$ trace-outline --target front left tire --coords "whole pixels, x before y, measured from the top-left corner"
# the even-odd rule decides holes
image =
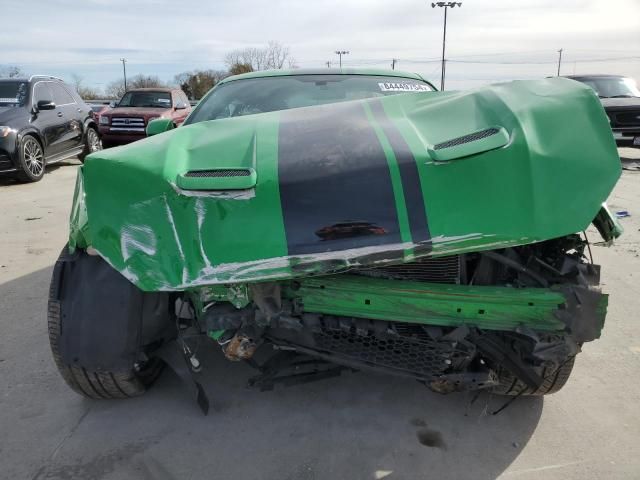
[[[81,162],[84,162],[86,156],[90,154],[103,149],[102,142],[97,131],[94,127],[88,127],[85,137],[85,143],[83,152],[78,156]]]
[[[38,139],[31,135],[25,135],[20,141],[18,145],[18,156],[19,168],[16,174],[16,178],[20,181],[25,182],[36,182],[41,180],[44,174],[46,163],[43,149]]]

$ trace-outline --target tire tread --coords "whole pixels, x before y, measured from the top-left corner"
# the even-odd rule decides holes
[[[61,304],[55,297],[56,287],[54,283],[56,278],[55,269],[61,268],[62,259],[67,253],[67,249],[65,248],[54,268],[54,274],[50,285],[47,312],[47,324],[51,350],[54,361],[62,377],[72,390],[81,395],[93,399],[123,399],[142,395],[146,389],[159,375],[162,369],[162,363],[155,364],[150,372],[144,376],[139,377],[133,369],[125,372],[90,371],[80,366],[64,364],[59,352],[59,340],[61,332]]]
[[[544,380],[538,389],[533,389],[521,381],[508,371],[498,368],[499,385],[491,389],[491,393],[510,396],[518,395],[533,396],[541,396],[555,393],[562,389],[567,382],[571,374],[575,361],[575,356],[570,357],[556,369],[551,371],[549,368],[545,368],[542,373]]]

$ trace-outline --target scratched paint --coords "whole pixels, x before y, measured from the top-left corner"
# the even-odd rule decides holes
[[[353,267],[407,262],[424,256],[441,256],[515,246],[556,238],[584,230],[596,216],[620,175],[620,164],[608,122],[599,102],[589,88],[563,78],[500,84],[464,92],[408,93],[377,99],[378,117],[393,126],[366,138],[377,138],[391,169],[399,158],[392,149],[401,144],[406,151],[402,159],[414,158],[420,189],[407,196],[401,181],[394,186],[396,211],[406,211],[422,195],[431,239],[416,241],[405,224],[401,242],[385,242],[383,234],[339,240],[316,238],[313,254],[290,254],[301,249],[284,222],[280,179],[287,168],[302,170],[290,160],[279,169],[279,130],[287,119],[317,118],[319,108],[328,119],[335,112],[371,109],[371,100],[353,101],[350,108],[328,105],[301,108],[293,117],[274,112],[196,123],[117,149],[104,150],[90,155],[79,171],[70,221],[70,249],[91,247],[111,265],[144,291],[174,291],[219,284],[291,279],[321,274],[346,272]],[[176,179],[189,170],[253,168],[257,174],[255,187],[247,190],[186,191],[176,187]],[[444,162],[433,162],[428,153],[433,146],[498,124],[510,136],[508,145]],[[306,161],[330,165],[327,176],[304,181],[330,185],[332,169],[341,168],[335,152],[323,152],[288,138],[286,147],[313,152]],[[331,219],[328,225],[310,225],[309,235],[340,223],[370,222],[365,208],[362,218],[341,218],[340,198],[331,200],[334,214],[313,217]],[[389,176],[381,167],[369,172],[365,154],[340,175]],[[356,151],[367,152],[367,145],[359,145],[357,136],[349,146]],[[304,198],[286,208],[305,208]],[[384,137],[388,131],[396,132],[393,143]],[[298,181],[297,173],[286,176],[289,183]]]

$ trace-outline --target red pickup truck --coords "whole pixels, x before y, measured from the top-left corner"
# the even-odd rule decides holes
[[[141,88],[127,91],[118,103],[111,108],[99,114],[99,131],[104,147],[129,143],[146,137],[145,130],[149,121],[158,118],[171,118],[176,126],[180,125],[191,111],[191,106],[185,93],[181,89],[163,88]]]

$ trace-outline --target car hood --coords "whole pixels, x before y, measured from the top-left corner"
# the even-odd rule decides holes
[[[602,98],[600,99],[605,109],[609,108],[626,107],[633,107],[640,108],[640,97],[633,97],[631,98]]]
[[[163,108],[141,107],[118,107],[114,108],[111,108],[100,115],[115,116],[142,116],[144,117],[157,116],[161,115],[170,111],[170,109]]]
[[[0,107],[0,125],[4,126],[8,126],[12,127],[17,128],[19,127],[18,123],[26,123],[25,117],[27,116],[24,107]]]
[[[70,249],[89,246],[142,290],[178,290],[218,283],[250,282],[343,271],[355,266],[409,262],[419,257],[448,255],[531,243],[583,231],[595,217],[622,172],[605,111],[590,88],[562,78],[536,81],[519,81],[462,92],[413,93],[204,122],[183,127],[126,146],[97,152],[88,157],[79,174],[71,217]]]

